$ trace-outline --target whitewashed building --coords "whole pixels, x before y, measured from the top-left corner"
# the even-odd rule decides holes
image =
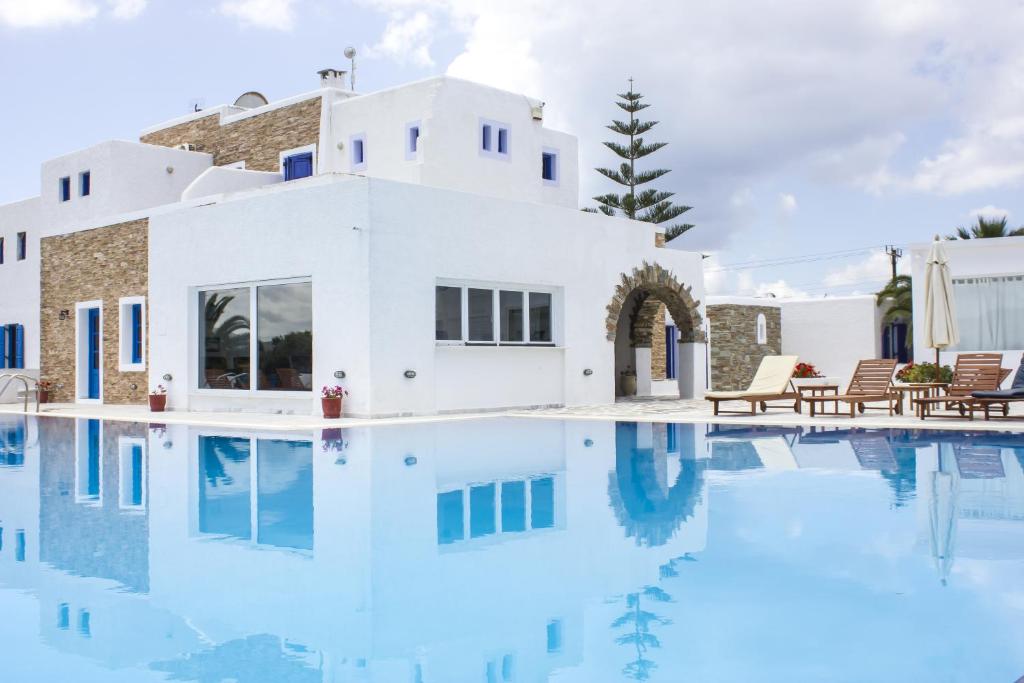
[[[318,413],[320,387],[337,383],[349,389],[346,414],[383,416],[543,405],[601,404],[613,401],[621,373],[635,367],[640,393],[651,393],[651,349],[656,313],[664,303],[678,331],[677,385],[682,396],[698,395],[705,386],[701,256],[664,248],[656,226],[578,211],[578,146],[575,137],[544,127],[544,102],[444,76],[364,95],[344,89],[344,72],[323,70],[317,90],[274,102],[249,92],[233,104],[199,111],[143,130],[139,142],[111,141],[43,163],[40,197],[0,207],[0,235],[7,241],[5,262],[0,265],[0,324],[20,324],[21,357],[4,365],[41,373],[59,402],[144,403],[150,387],[166,385],[171,409]],[[26,247],[24,263],[11,257],[22,232]]]

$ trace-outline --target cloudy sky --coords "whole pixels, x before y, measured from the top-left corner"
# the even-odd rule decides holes
[[[0,170],[0,202],[37,194],[40,161],[109,138],[136,139],[139,128],[187,112],[195,100],[212,107],[254,88],[274,99],[313,89],[318,68],[346,65],[341,51],[350,43],[360,50],[357,90],[368,91],[445,72],[545,99],[547,124],[578,135],[584,168],[615,163],[600,143],[610,136],[602,127],[617,111],[611,101],[632,76],[660,123],[648,137],[670,143],[654,159],[673,171],[658,183],[694,208],[687,217],[699,227],[680,239],[684,246],[709,252],[708,287],[720,293],[837,294],[875,290],[889,269],[882,245],[922,242],[983,214],[1008,215],[1011,225],[1024,225],[1024,0],[785,0],[725,0],[702,2],[559,0],[354,0],[0,0],[0,77],[6,162]],[[583,172],[582,200],[611,189],[598,174]]]

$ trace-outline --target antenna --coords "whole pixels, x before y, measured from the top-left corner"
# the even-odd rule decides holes
[[[345,48],[344,52],[344,56],[350,60],[350,90],[354,91],[355,77],[356,69],[355,62],[356,50],[354,47],[350,46]]]
[[[193,112],[197,112],[202,111],[205,107],[205,99],[200,97],[189,99],[188,106],[189,110]]]

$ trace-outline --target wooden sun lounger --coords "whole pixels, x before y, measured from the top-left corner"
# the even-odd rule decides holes
[[[755,415],[759,405],[763,413],[767,410],[769,401],[792,400],[794,411],[800,412],[800,393],[792,386],[792,376],[798,360],[797,356],[764,356],[747,390],[727,391],[710,391],[705,393],[705,399],[713,403],[713,412],[715,416],[725,413],[747,414]],[[747,401],[750,405],[750,411],[720,411],[720,403],[727,401]]]
[[[846,392],[840,395],[804,397],[800,400],[809,404],[811,418],[816,415],[816,405],[828,402],[843,402],[849,404],[849,417],[855,417],[858,407],[862,413],[869,402],[886,402],[890,417],[894,414],[897,398],[891,390],[892,377],[897,363],[896,359],[867,359],[859,361]]]
[[[985,421],[991,419],[991,407],[1000,406],[1002,410],[1002,417],[1009,417],[1009,403],[1024,403],[1024,355],[1010,388],[1006,390],[972,392],[971,399],[968,409],[972,418],[976,409],[982,409]],[[1000,386],[1006,377],[1000,379]],[[1010,371],[1005,371],[1007,377]]]
[[[958,355],[952,382],[947,391],[946,395],[914,399],[913,404],[916,408],[918,417],[923,420],[929,417],[970,417],[970,407],[973,401],[972,393],[976,391],[997,391],[1003,373],[1001,365],[1002,353],[972,353]],[[933,414],[932,408],[942,406],[950,412],[955,406],[959,413]]]

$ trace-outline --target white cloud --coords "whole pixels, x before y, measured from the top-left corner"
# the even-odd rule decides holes
[[[996,220],[1009,217],[1010,211],[1006,209],[997,207],[990,204],[979,208],[974,209],[968,212],[968,217],[973,220],[979,217]]]
[[[293,10],[294,0],[222,0],[219,6],[219,11],[226,16],[238,19],[243,25],[276,30],[289,31],[294,27],[294,14]]]
[[[148,4],[148,0],[108,0],[113,16],[118,19],[126,20],[135,18],[143,12]]]
[[[98,8],[94,3],[83,0],[0,0],[0,23],[15,28],[40,28],[79,23],[92,19],[98,14]]]
[[[366,56],[370,57],[379,56],[388,57],[401,64],[409,63],[421,67],[429,67],[435,65],[430,53],[434,27],[434,19],[425,11],[417,11],[410,15],[395,12],[389,20],[378,42],[370,47]]]
[[[826,287],[845,288],[855,287],[858,291],[875,291],[887,282],[891,277],[891,259],[884,251],[872,251],[867,257],[857,262],[829,271],[821,281]],[[897,262],[897,274],[903,274],[909,273],[909,255],[905,256]]]
[[[807,292],[797,288],[787,283],[785,279],[779,279],[772,282],[766,282],[756,285],[753,289],[753,295],[759,297],[790,298],[801,298],[807,296]]]
[[[784,193],[780,193],[778,199],[779,210],[785,215],[790,215],[796,212],[798,208],[796,197],[792,194]]]

